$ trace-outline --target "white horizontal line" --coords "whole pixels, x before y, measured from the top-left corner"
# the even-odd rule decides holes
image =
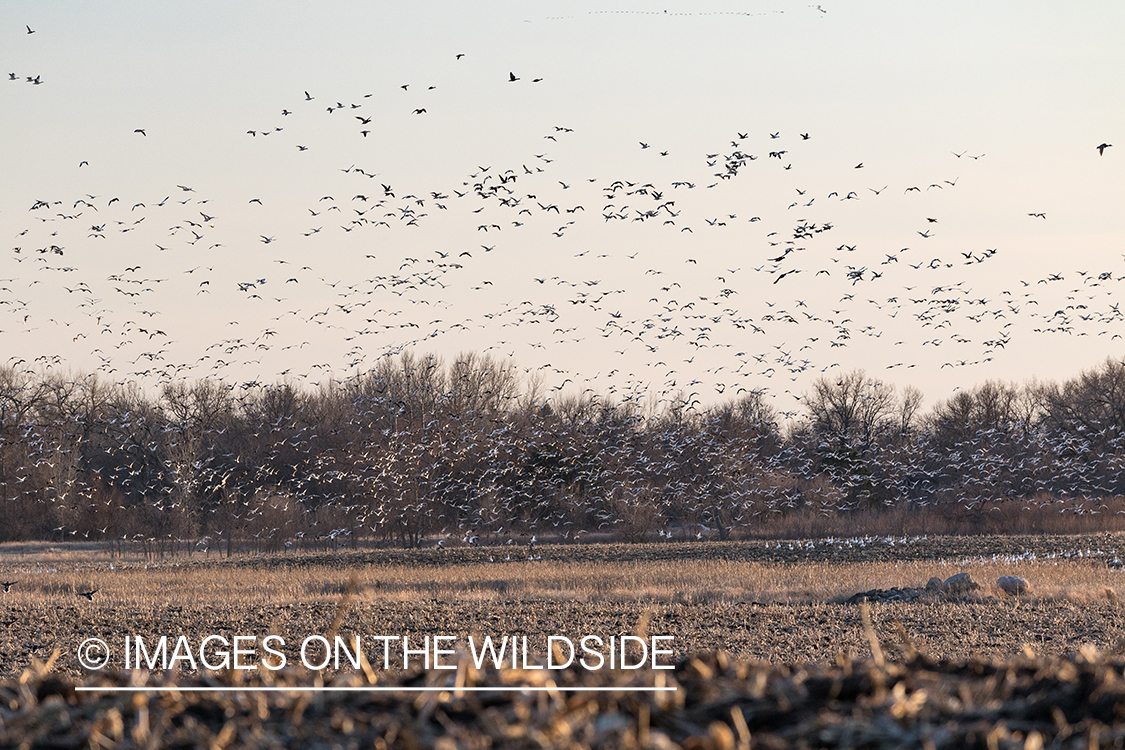
[[[664,692],[677,690],[675,686],[657,687],[561,687],[539,686],[510,686],[496,687],[482,686],[448,687],[428,686],[418,687],[376,686],[249,686],[245,687],[231,686],[143,686],[97,687],[79,686],[74,688],[76,692],[269,692],[612,692]]]

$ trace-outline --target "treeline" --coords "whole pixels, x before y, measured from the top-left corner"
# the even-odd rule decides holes
[[[1106,513],[1115,497],[1125,494],[1125,361],[1111,359],[1065,383],[1019,385],[991,382],[960,392],[922,413],[920,392],[899,389],[859,372],[819,380],[803,398],[804,416],[784,428],[764,393],[751,393],[701,412],[694,402],[673,401],[645,410],[635,402],[616,403],[591,395],[547,399],[509,363],[470,353],[449,362],[409,353],[384,359],[363,375],[311,391],[289,384],[243,387],[216,380],[168,383],[157,396],[132,385],[0,368],[0,540],[83,539],[142,546],[152,554],[202,551],[276,551],[312,545],[341,546],[367,539],[413,547],[438,534],[453,543],[607,534],[633,540],[671,534],[724,538],[755,533],[786,517],[830,518],[856,510],[978,516],[999,506],[1083,514]]]

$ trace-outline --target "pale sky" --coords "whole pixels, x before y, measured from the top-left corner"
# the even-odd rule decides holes
[[[815,377],[859,367],[885,380],[922,389],[927,405],[984,380],[1062,379],[1125,351],[1123,239],[1125,8],[1119,3],[716,2],[710,3],[333,3],[5,2],[0,16],[0,327],[6,358],[156,384],[168,377],[317,381],[345,378],[404,345],[449,359],[469,349],[507,357],[566,392],[696,394],[703,406],[754,388],[767,388],[787,410]]]

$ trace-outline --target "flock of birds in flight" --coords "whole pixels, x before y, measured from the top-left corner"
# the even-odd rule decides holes
[[[0,328],[14,344],[7,365],[43,372],[90,360],[106,376],[155,383],[214,376],[267,386],[279,377],[321,382],[411,349],[450,349],[450,342],[484,341],[502,357],[534,361],[527,374],[543,373],[552,394],[576,391],[625,403],[653,396],[702,411],[711,399],[759,392],[774,378],[791,381],[836,369],[835,350],[886,336],[907,350],[954,349],[941,367],[964,367],[992,360],[1023,327],[1042,334],[1109,335],[1125,317],[1111,294],[1125,275],[1120,269],[1061,271],[1026,280],[990,274],[996,289],[980,290],[972,275],[1010,251],[942,242],[944,200],[987,166],[986,153],[952,150],[947,171],[910,182],[871,180],[875,158],[850,159],[826,187],[813,156],[817,133],[738,127],[685,160],[670,146],[643,135],[628,144],[633,174],[586,175],[577,128],[551,124],[521,160],[478,163],[454,180],[418,187],[419,179],[352,162],[325,169],[331,192],[307,192],[301,209],[279,220],[269,186],[232,200],[217,187],[169,180],[160,192],[124,196],[100,191],[37,196],[1,214],[5,232],[17,215],[0,290]],[[403,84],[346,100],[302,88],[269,119],[239,132],[249,149],[278,149],[297,159],[313,158],[345,128],[359,145],[373,141],[387,109],[407,118],[432,115],[439,84]],[[902,242],[835,239],[849,231],[853,207],[877,202],[916,221]],[[543,85],[544,76],[495,70],[497,86]],[[556,355],[574,360],[576,351],[599,363],[597,375],[555,366]],[[147,144],[166,136],[139,122],[131,134]],[[9,81],[43,85],[42,76],[11,73]],[[84,158],[74,167],[85,176],[101,166]],[[311,451],[315,438],[300,433],[291,442]],[[434,240],[417,240],[413,234],[432,225]],[[887,369],[916,367],[907,355]],[[455,53],[450,64],[466,65],[472,55]],[[58,353],[43,353],[44,342],[58,339]],[[1031,210],[1028,219],[1047,220],[1047,210]],[[1104,157],[1112,143],[1094,147]]]
[[[0,289],[0,326],[18,345],[7,364],[42,370],[86,363],[115,378],[151,381],[220,376],[262,384],[284,377],[320,382],[413,347],[435,349],[476,344],[529,365],[557,390],[578,390],[619,400],[684,398],[690,405],[759,389],[776,377],[795,382],[839,367],[835,351],[861,340],[897,339],[881,349],[888,369],[917,365],[894,351],[952,350],[940,368],[989,363],[1012,339],[1022,319],[1033,332],[1106,335],[1123,316],[1110,290],[1125,274],[1117,268],[1008,279],[990,289],[978,289],[972,274],[1009,250],[941,244],[937,194],[957,191],[962,170],[927,177],[914,184],[867,184],[872,159],[859,160],[833,190],[807,186],[821,181],[804,150],[816,134],[735,129],[731,137],[699,152],[691,172],[665,178],[576,176],[572,164],[574,128],[555,124],[542,133],[543,148],[507,165],[480,164],[457,181],[421,188],[364,165],[335,166],[332,192],[308,195],[300,231],[295,216],[256,234],[245,232],[272,199],[246,194],[242,205],[209,196],[205,186],[169,182],[166,194],[125,196],[91,193],[33,197],[23,211],[31,222],[16,227]],[[254,148],[290,148],[304,159],[343,117],[366,142],[391,100],[369,93],[349,102],[304,89],[276,115],[279,121],[244,131]],[[913,212],[919,223],[911,236],[891,245],[846,238],[849,204],[892,200],[895,210]],[[427,115],[439,83],[398,85],[404,115]],[[729,209],[748,200],[740,185],[757,181],[789,188],[748,210]],[[494,75],[509,86],[541,84],[544,78],[510,71]],[[576,375],[573,363],[588,349],[606,366]],[[634,148],[657,161],[670,156],[670,149],[645,139]],[[951,166],[979,162],[986,154],[952,150]],[[431,224],[437,234],[426,250],[409,233]],[[30,353],[47,335],[59,342],[53,353]],[[132,131],[145,140],[163,137],[146,125]],[[11,72],[10,80],[42,84],[41,77]],[[215,336],[202,344],[198,332],[205,319]],[[217,320],[211,310],[231,308],[231,320]],[[450,62],[463,66],[471,56],[456,52]],[[293,129],[286,122],[297,112],[305,118]],[[7,209],[3,225],[8,228],[17,211]],[[1048,212],[1035,210],[1027,216],[1045,221]],[[206,307],[203,320],[187,311]],[[77,169],[97,170],[84,158]]]

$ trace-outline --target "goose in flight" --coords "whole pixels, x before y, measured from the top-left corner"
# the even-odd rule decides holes
[[[0,587],[2,587],[4,593],[9,592],[12,586],[16,585],[17,581],[13,581],[11,582],[0,582]]]
[[[85,592],[76,592],[77,596],[84,597],[91,602],[94,596],[99,590],[95,589]]]
[[[1104,143],[1103,143],[1096,147],[1099,153],[1099,156],[1103,155],[1106,148],[1112,147],[1112,144]]]

